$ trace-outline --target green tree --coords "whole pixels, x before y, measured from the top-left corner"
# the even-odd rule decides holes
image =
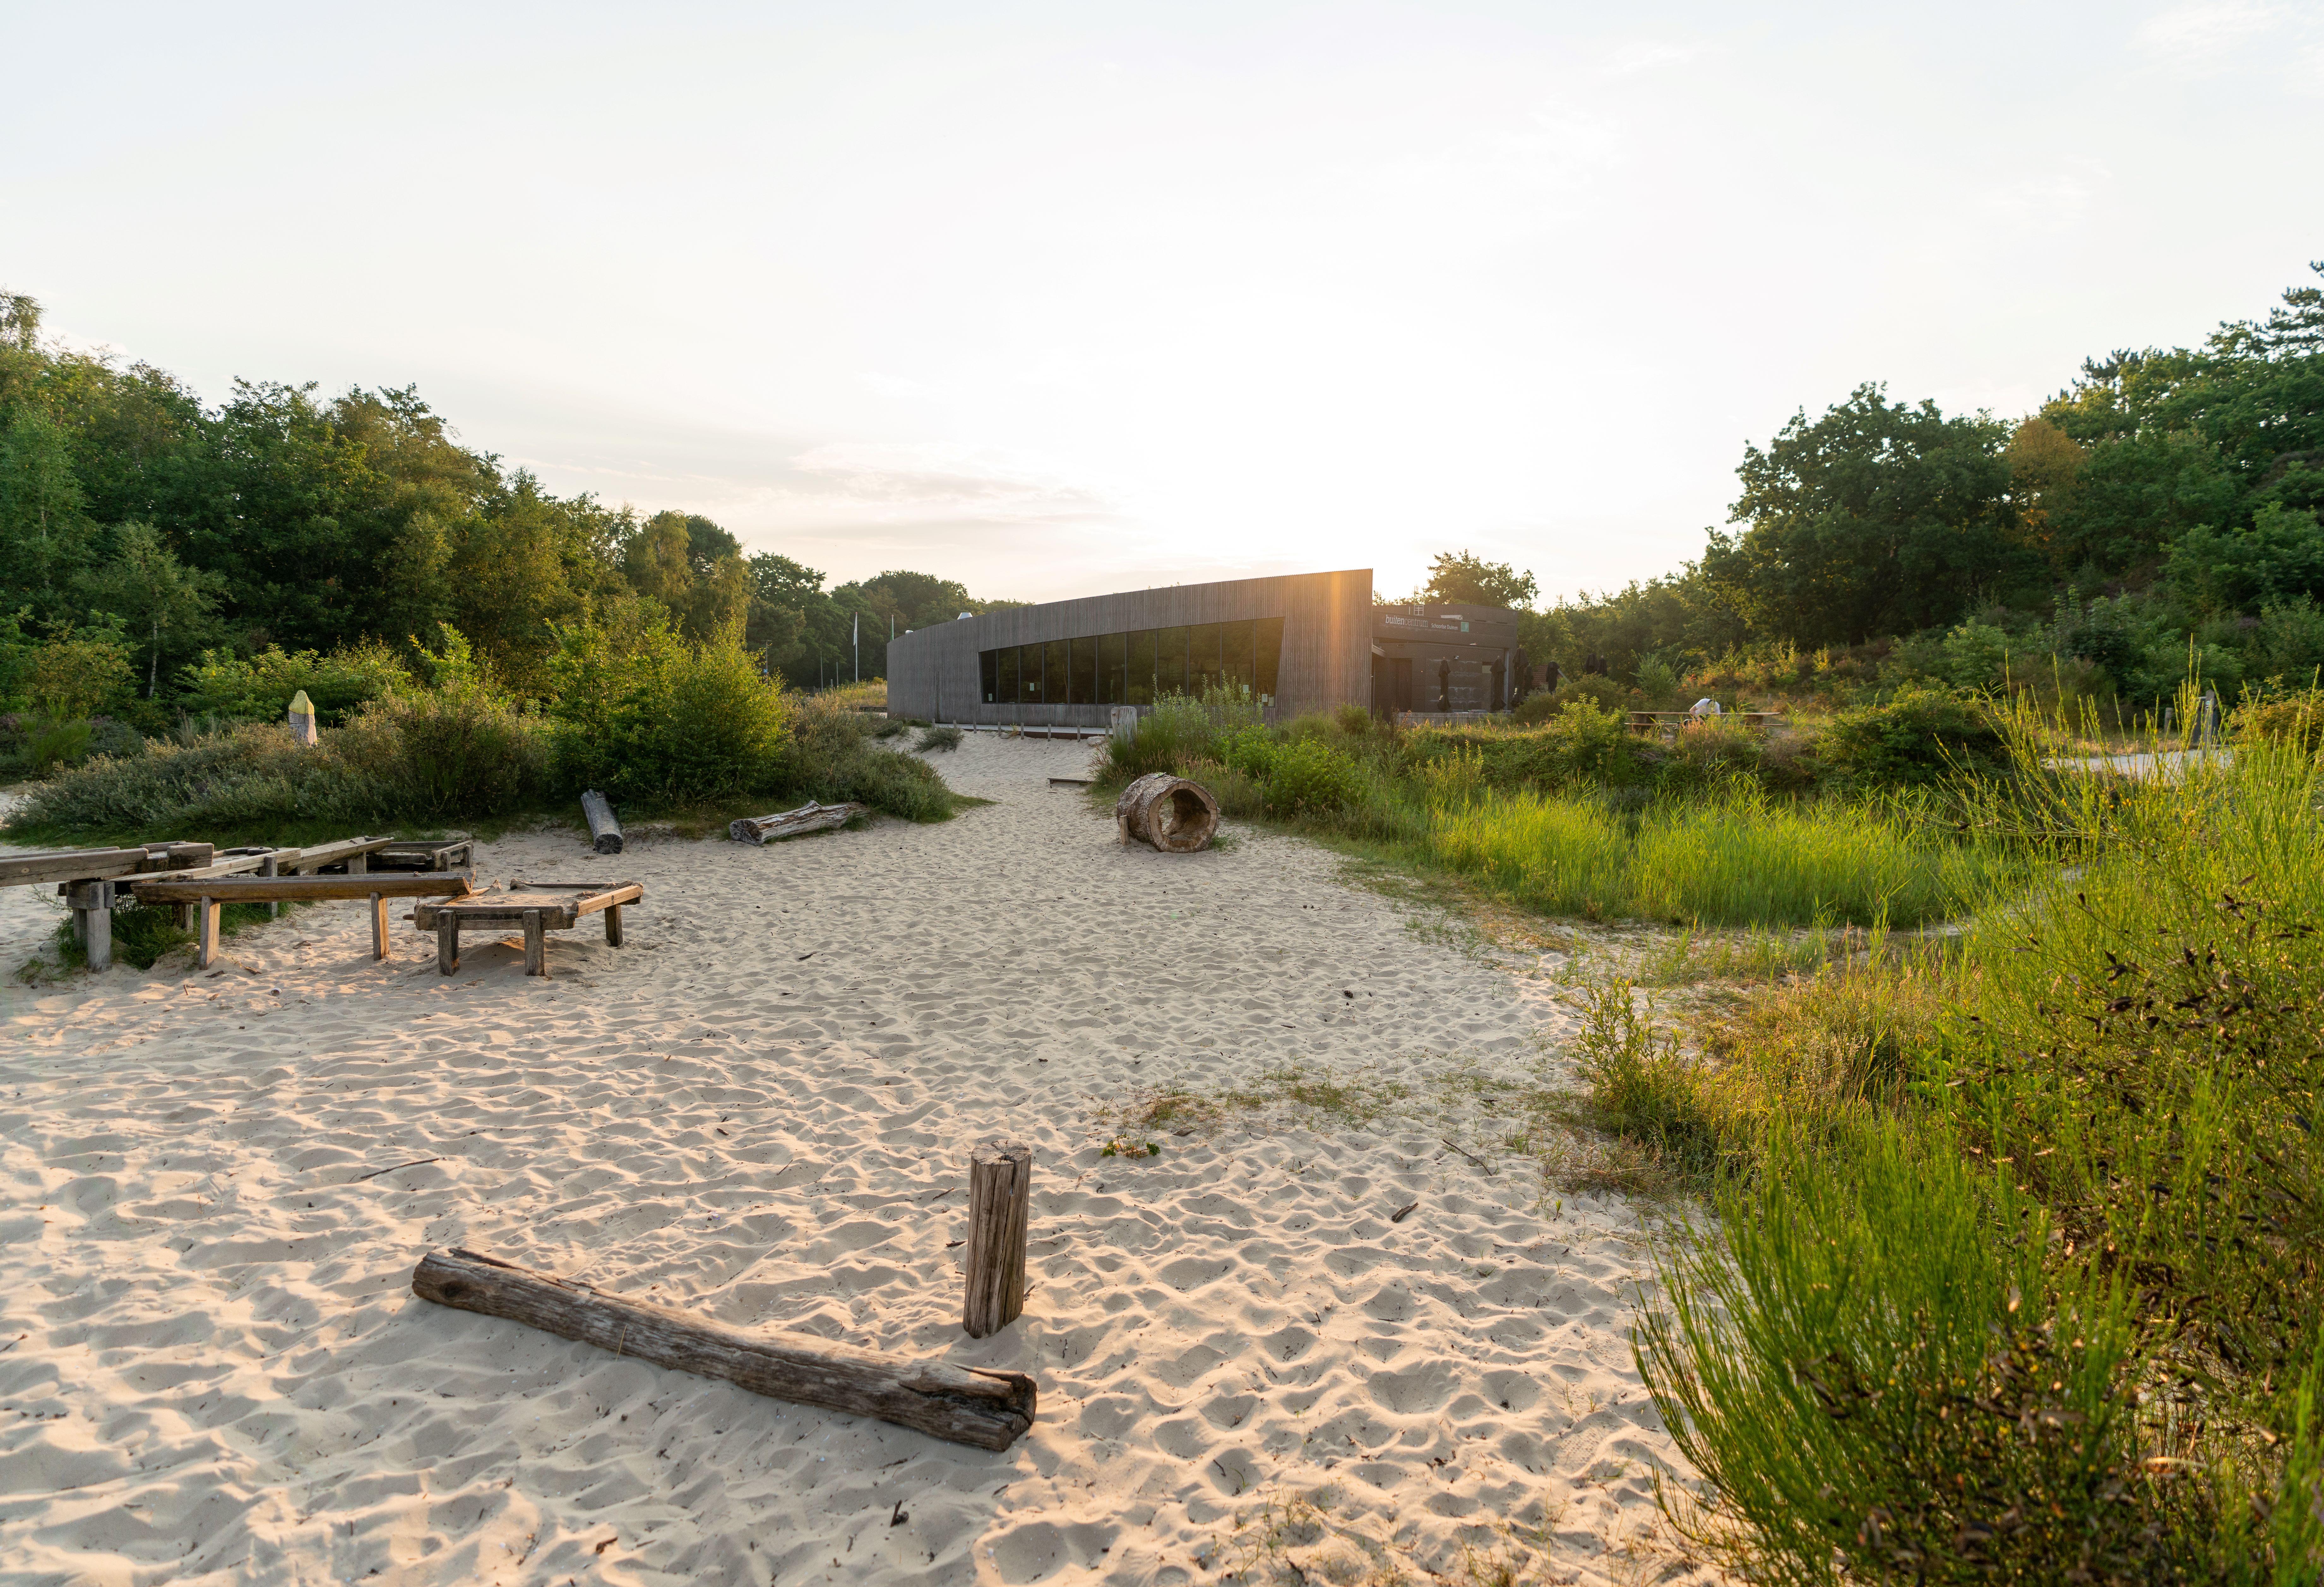
[[[134,522],[118,527],[112,557],[81,581],[83,594],[94,605],[122,619],[131,632],[143,634],[148,653],[147,698],[157,697],[165,644],[180,654],[190,653],[211,637],[212,617],[225,581],[219,575],[183,565],[152,525]]]
[[[1524,610],[1531,608],[1539,590],[1532,572],[1518,573],[1511,564],[1485,561],[1464,549],[1457,552],[1440,552],[1433,558],[1429,576],[1415,596],[1416,604],[1473,604]]]
[[[1733,521],[1748,526],[1737,536],[1713,532],[1702,567],[1757,631],[1806,644],[1860,641],[1874,635],[1956,623],[1977,595],[2038,588],[2044,581],[2041,558],[2024,541],[2010,498],[2011,469],[2003,454],[2010,431],[1987,416],[1948,418],[1931,401],[1890,403],[1880,385],[1867,383],[1816,420],[1798,412],[1765,450],[1747,446]]]

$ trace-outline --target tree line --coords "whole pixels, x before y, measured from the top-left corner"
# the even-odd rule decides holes
[[[620,619],[623,608],[648,602],[687,641],[734,637],[765,669],[807,687],[853,677],[859,623],[862,676],[883,677],[889,633],[1007,604],[973,600],[958,582],[904,569],[826,588],[825,575],[779,552],[748,555],[733,534],[702,515],[612,506],[587,494],[560,498],[529,472],[462,443],[413,388],[355,389],[327,399],[314,385],[242,381],[215,407],[164,370],[66,348],[42,338],[40,304],[27,296],[0,293],[0,657],[23,672],[42,650],[106,654],[116,662],[99,706],[150,727],[165,724],[204,656],[424,647],[448,624],[518,697],[546,695],[561,629]],[[0,696],[23,695],[26,679],[0,678]]]

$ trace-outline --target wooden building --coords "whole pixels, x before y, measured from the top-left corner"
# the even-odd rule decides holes
[[[1374,607],[1370,568],[1153,588],[1009,609],[910,632],[889,645],[888,697],[890,713],[922,720],[977,725],[1105,727],[1117,706],[1148,707],[1160,696],[1232,683],[1272,701],[1269,716],[1279,719],[1351,704],[1374,711],[1471,711],[1506,708],[1515,676],[1516,620],[1507,610],[1473,606]]]

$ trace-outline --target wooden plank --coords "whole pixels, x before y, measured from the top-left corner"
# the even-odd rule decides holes
[[[147,849],[141,847],[53,852],[0,859],[0,886],[110,879],[133,874],[150,859]]]
[[[466,869],[472,864],[474,845],[472,840],[446,840],[442,841],[407,841],[390,844],[372,853],[370,859],[374,870],[445,871]]]
[[[308,901],[341,899],[364,899],[376,892],[383,896],[424,898],[464,894],[473,890],[473,880],[467,872],[424,872],[346,876],[208,877],[188,880],[134,881],[130,884],[142,902],[181,901],[203,898],[230,901]]]
[[[383,961],[390,956],[390,945],[388,907],[385,895],[377,890],[369,894],[369,907],[372,918],[374,940],[374,955],[375,961]]]
[[[730,1381],[755,1393],[914,1428],[936,1437],[988,1450],[1005,1450],[1030,1427],[1037,1411],[1038,1387],[1028,1375],[908,1358],[806,1334],[770,1329],[745,1330],[455,1249],[429,1253],[414,1270],[412,1290],[423,1299],[522,1324],[563,1337],[663,1366]]]
[[[530,909],[524,911],[522,918],[526,972],[528,976],[547,977],[549,973],[546,958],[546,932],[542,909]]]
[[[208,878],[264,874],[267,864],[274,863],[289,868],[283,855],[296,855],[298,850],[271,851],[267,853],[229,856],[199,866],[139,874],[135,879],[139,883],[166,883],[199,881]]]
[[[968,1245],[964,1268],[964,1329],[973,1338],[988,1337],[1021,1315],[1026,1288],[1026,1263],[1032,1153],[1030,1148],[1019,1142],[995,1140],[978,1143],[971,1153]]]
[[[196,964],[198,969],[208,969],[218,955],[221,933],[221,903],[207,896],[196,900],[198,937]]]

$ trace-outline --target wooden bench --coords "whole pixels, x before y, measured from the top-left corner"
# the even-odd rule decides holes
[[[512,878],[508,892],[489,891],[442,903],[423,903],[416,906],[411,918],[419,929],[436,933],[439,973],[450,976],[459,965],[459,935],[463,928],[522,929],[527,975],[547,976],[546,932],[571,929],[586,915],[603,912],[606,944],[618,949],[623,943],[621,907],[642,900],[641,883],[530,882]]]
[[[217,953],[221,909],[226,902],[300,902],[343,899],[367,899],[371,906],[374,959],[384,959],[390,951],[386,900],[393,896],[422,898],[467,894],[473,890],[473,878],[466,872],[366,874],[359,872],[343,876],[181,875],[165,880],[132,882],[132,890],[142,903],[174,903],[195,908],[198,920],[197,968],[208,968]]]

